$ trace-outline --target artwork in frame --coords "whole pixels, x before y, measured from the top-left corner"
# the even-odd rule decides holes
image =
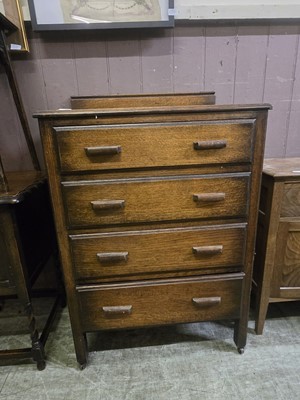
[[[174,0],[52,0],[48,2],[44,0],[28,0],[29,7],[33,30],[41,31],[44,30],[67,30],[129,28],[160,27],[169,27],[174,25]]]
[[[7,43],[11,52],[28,52],[29,48],[26,34],[25,29],[22,8],[19,0],[0,0],[0,11],[4,16],[6,18],[10,21],[15,25],[17,29],[10,32],[7,35],[6,43]]]

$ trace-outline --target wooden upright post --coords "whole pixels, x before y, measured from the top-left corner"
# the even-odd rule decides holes
[[[0,155],[0,193],[5,193],[9,191],[8,183],[6,177],[3,167],[1,157]]]
[[[36,152],[33,140],[31,134],[30,129],[25,111],[19,89],[12,65],[9,52],[6,43],[6,39],[4,31],[5,27],[0,23],[0,60],[4,67],[8,80],[9,84],[13,97],[17,110],[27,144],[30,154],[34,169],[40,172],[41,168]]]

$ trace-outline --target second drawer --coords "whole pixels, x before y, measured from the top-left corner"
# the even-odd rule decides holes
[[[137,279],[142,274],[159,274],[165,272],[195,270],[201,271],[207,270],[212,273],[221,269],[225,272],[227,268],[242,267],[244,259],[245,225],[227,225],[229,226],[198,227],[125,232],[104,233],[83,235],[71,235],[70,237],[75,269],[76,280],[96,279],[137,275]]]
[[[247,198],[249,181],[249,173],[235,173],[237,174],[209,175],[205,176],[199,175],[157,178],[116,179],[114,180],[62,182],[67,218],[69,227],[92,226],[111,224],[148,222],[211,218],[236,217],[246,217],[248,210]]]

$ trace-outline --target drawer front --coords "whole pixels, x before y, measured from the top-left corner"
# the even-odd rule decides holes
[[[67,182],[62,184],[68,221],[69,227],[92,226],[111,224],[162,221],[168,221],[184,219],[195,219],[229,217],[244,217],[247,213],[247,198],[249,179],[249,174],[227,174],[215,176],[185,176],[179,177],[134,179],[126,180]]]
[[[276,249],[274,266],[271,289],[271,296],[284,298],[299,299],[300,291],[300,221],[284,221],[284,220],[279,223],[275,245]]]
[[[212,122],[207,123],[201,122],[182,123],[125,125],[73,127],[55,128],[58,148],[58,154],[61,170],[66,172],[77,171],[107,170],[112,169],[194,165],[250,162],[252,157],[252,139],[254,127],[253,120],[238,121]]]
[[[165,229],[149,231],[121,232],[105,234],[77,235],[70,237],[75,269],[75,276],[79,279],[91,279],[130,275],[136,275],[150,273],[160,273],[168,271],[201,270],[205,269],[213,272],[218,268],[224,267],[224,273],[228,267],[242,267],[244,257],[245,225],[225,227],[201,227],[170,229]]]
[[[96,287],[92,290],[79,290],[78,294],[81,308],[82,327],[86,331],[117,328],[138,327],[164,324],[183,323],[207,320],[214,320],[239,317],[242,282],[242,278],[221,280],[221,278],[212,280],[192,280],[157,283],[146,282],[135,285],[108,285],[104,288]]]
[[[300,215],[300,184],[298,181],[297,183],[293,183],[287,184],[284,185],[284,193],[282,203],[281,213],[281,217],[299,217]]]

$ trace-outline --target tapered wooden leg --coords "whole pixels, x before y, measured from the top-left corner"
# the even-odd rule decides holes
[[[87,348],[87,340],[86,335],[87,334],[83,333],[82,334],[74,336],[74,340],[76,355],[77,360],[80,370],[86,369],[88,353]]]
[[[257,284],[257,288],[255,292],[255,331],[257,335],[261,335],[263,332],[264,326],[269,304],[270,289],[270,285],[272,269],[271,268],[267,268],[263,265],[260,278]]]
[[[247,327],[245,330],[242,324],[243,321],[239,320],[237,320],[235,321],[234,330],[234,341],[237,347],[239,354],[243,354],[245,349],[246,344],[247,332]]]
[[[18,298],[23,306],[29,322],[29,329],[32,347],[31,352],[33,360],[37,362],[37,367],[41,370],[45,368],[45,363],[44,348],[39,338],[39,334],[36,328],[36,322],[28,290],[28,286],[27,277],[25,272],[23,255],[21,249],[19,233],[14,214],[9,208],[3,208],[0,213],[0,221],[3,231],[9,258],[12,271],[12,279],[15,284]]]
[[[33,309],[31,303],[28,303],[26,307],[25,306],[25,311],[29,321],[29,325],[30,335],[32,347],[32,356],[33,360],[37,363],[37,367],[39,370],[43,370],[46,366],[45,359],[44,347],[40,340],[38,331],[36,327],[36,320],[34,316]]]
[[[257,299],[256,304],[256,308],[255,327],[255,331],[257,335],[261,335],[263,332],[265,322],[267,314],[269,303],[269,296],[260,294]]]
[[[243,282],[243,295],[241,301],[240,318],[235,320],[234,333],[234,340],[237,347],[239,353],[243,355],[247,340],[248,326],[249,316],[250,302],[251,280],[248,276],[246,280],[246,277]]]

